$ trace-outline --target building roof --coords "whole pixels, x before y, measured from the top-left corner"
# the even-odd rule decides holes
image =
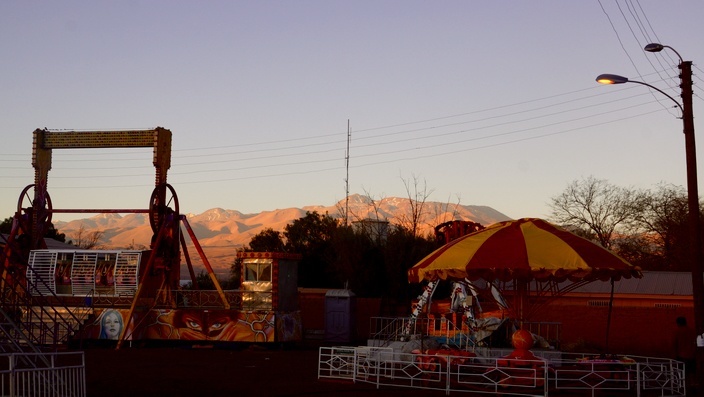
[[[45,241],[48,249],[77,249],[79,248],[73,245],[64,243],[50,238],[46,238]],[[9,236],[8,234],[2,233],[2,236],[0,238],[0,247],[3,247]]]
[[[653,295],[680,296],[685,296],[692,295],[692,282],[691,273],[687,272],[655,271],[643,271],[643,277],[639,279],[634,278],[624,279],[614,282],[614,294]],[[612,291],[610,282],[595,281],[578,288],[572,291],[576,293],[589,293],[608,294]]]

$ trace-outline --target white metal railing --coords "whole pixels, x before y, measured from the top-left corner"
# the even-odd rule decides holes
[[[501,357],[474,356],[466,351],[451,355],[412,354],[395,351],[389,348],[366,347],[321,347],[319,353],[318,378],[346,379],[355,382],[365,382],[377,385],[441,390],[445,390],[446,394],[468,392],[475,394],[529,396],[568,395],[578,394],[594,396],[605,393],[617,393],[624,396],[685,396],[684,364],[680,362],[668,359],[628,356],[628,359],[614,360],[575,354],[563,354],[561,359],[518,360]]]
[[[96,295],[122,296],[133,295],[138,286],[139,265],[141,260],[142,252],[129,250],[32,250],[29,257],[27,271],[27,278],[30,282],[30,293],[36,295],[85,296],[91,291],[97,291]]]
[[[472,350],[486,343],[475,340],[476,335],[465,322],[456,323],[445,317],[426,317],[416,318],[406,317],[402,318],[394,317],[370,317],[370,339],[379,341],[380,346],[387,346],[394,341],[406,341],[410,339],[430,337],[435,339],[439,342],[459,349]],[[529,331],[554,348],[559,348],[562,323],[554,322],[523,322],[523,328]],[[510,333],[498,336],[503,340],[510,340]],[[506,328],[504,332],[512,332],[511,328]]]
[[[83,352],[56,352],[54,353],[16,353],[0,354],[0,393],[4,396],[36,396],[59,397],[86,397],[85,360]]]
[[[318,369],[318,378],[347,379],[354,380],[357,348],[351,347],[330,347],[328,348],[321,348],[319,352]]]

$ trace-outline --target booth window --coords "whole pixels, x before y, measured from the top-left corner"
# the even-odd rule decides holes
[[[272,277],[271,272],[271,263],[245,263],[245,281],[271,281]]]

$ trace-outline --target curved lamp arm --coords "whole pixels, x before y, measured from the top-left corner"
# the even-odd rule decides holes
[[[650,84],[639,81],[634,80],[630,80],[626,77],[618,75],[610,74],[600,74],[596,79],[597,82],[601,84],[621,84],[630,82],[643,85],[651,88],[659,92],[664,95],[670,99],[679,107],[680,111],[684,114],[684,109],[682,105],[675,99],[671,96],[662,90]]]

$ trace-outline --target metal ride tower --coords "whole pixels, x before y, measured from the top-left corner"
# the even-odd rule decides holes
[[[4,248],[0,253],[0,264],[3,299],[3,312],[6,318],[12,317],[6,313],[17,312],[19,306],[31,307],[37,303],[36,291],[48,288],[28,287],[26,273],[30,252],[47,248],[44,236],[51,224],[52,213],[147,213],[153,234],[146,264],[140,274],[140,283],[132,299],[131,316],[137,300],[172,301],[172,306],[177,306],[171,292],[179,287],[181,248],[183,248],[191,278],[195,281],[195,274],[186,250],[186,244],[179,225],[183,223],[222,299],[225,307],[229,307],[212,270],[199,245],[191,228],[179,212],[178,199],[174,190],[167,182],[167,174],[171,161],[171,131],[158,127],[154,129],[121,131],[57,131],[38,129],[33,132],[32,164],[35,170],[34,184],[27,186],[20,195],[10,234],[4,240]],[[153,147],[153,164],[156,170],[155,187],[150,198],[149,207],[145,209],[54,209],[48,190],[48,175],[52,165],[52,150],[57,149],[102,148],[130,148],[134,147]],[[54,303],[62,301],[54,295]],[[23,309],[26,313],[31,315],[31,309]],[[40,284],[48,281],[39,279]],[[76,331],[69,329],[66,334]]]

